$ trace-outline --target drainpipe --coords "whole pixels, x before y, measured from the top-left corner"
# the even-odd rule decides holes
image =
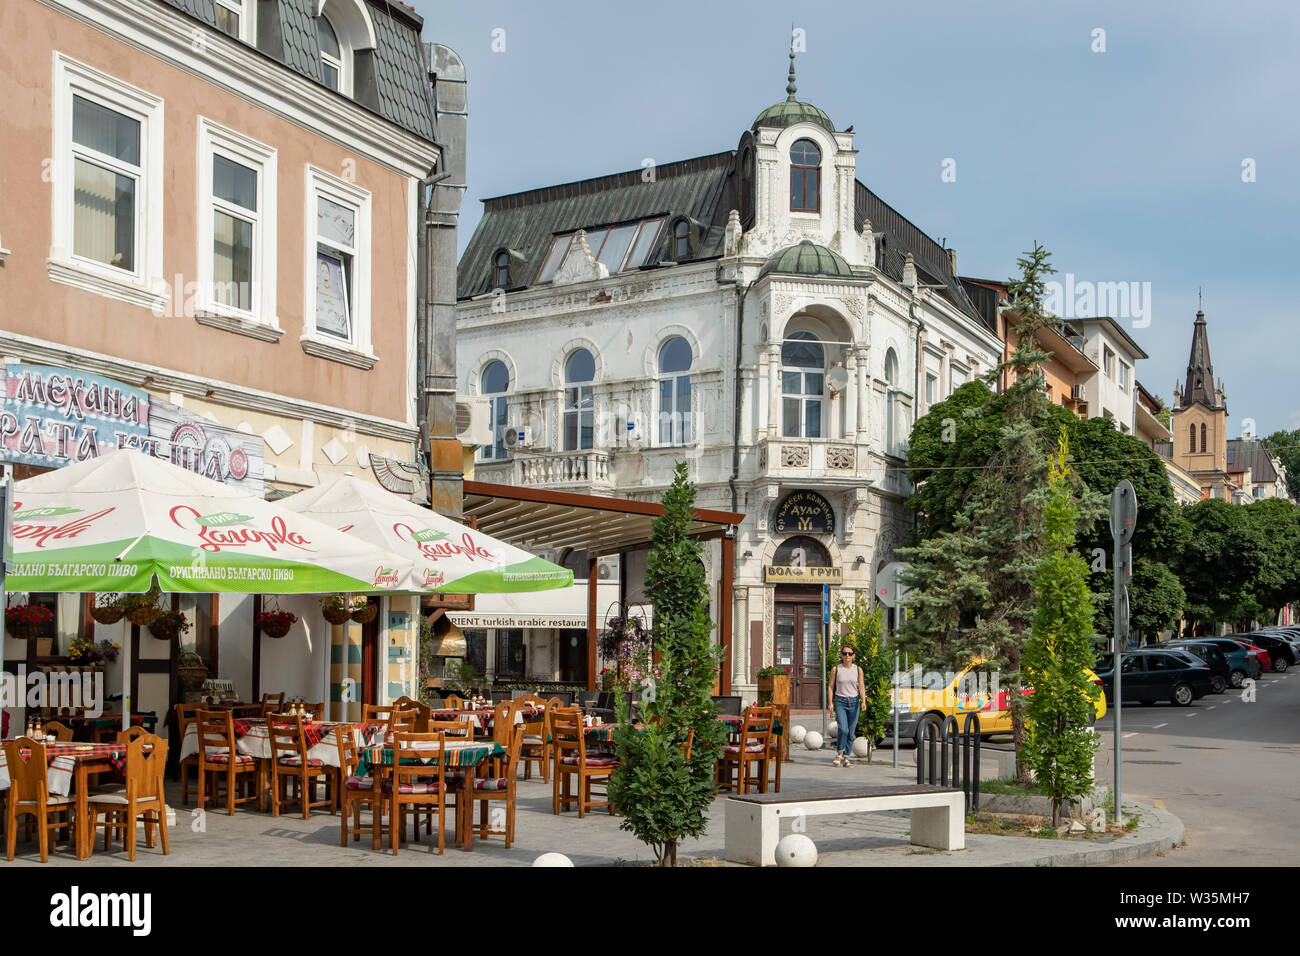
[[[424,253],[419,280],[423,288],[422,307],[419,320],[423,337],[419,360],[419,418],[421,425],[422,452],[429,455],[432,507],[440,513],[459,519],[462,513],[463,471],[462,445],[456,437],[455,412],[456,386],[456,301],[457,255],[456,240],[459,211],[466,187],[466,141],[467,107],[465,70],[459,54],[441,44],[426,43],[424,49],[435,112],[436,135],[442,150],[439,162],[440,174],[421,183],[421,191],[428,190],[427,208],[422,208]]]
[[[737,300],[736,315],[736,373],[734,390],[733,439],[732,468],[728,483],[730,490],[730,510],[735,514],[738,506],[738,495],[737,484],[740,460],[739,433],[741,422],[741,405],[743,390],[741,371],[741,351],[743,346],[744,302],[756,279],[742,286],[737,278],[720,278],[716,281],[722,285],[731,285],[735,287]]]

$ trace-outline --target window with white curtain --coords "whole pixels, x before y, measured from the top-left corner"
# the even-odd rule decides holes
[[[342,179],[308,165],[308,246],[307,251],[309,322],[303,338],[306,352],[357,364],[361,357],[340,352],[363,352],[369,368],[370,330],[369,309],[370,287],[370,193]]]
[[[781,369],[783,414],[782,436],[787,437],[822,438],[822,424],[825,360],[825,348],[812,332],[796,331],[789,334],[781,348]]]
[[[593,449],[594,441],[594,391],[595,363],[592,354],[586,348],[578,348],[569,355],[565,364],[564,437],[563,451]]]
[[[492,444],[481,448],[479,454],[480,460],[506,460],[507,452],[504,440],[507,426],[508,410],[509,371],[505,363],[499,360],[492,360],[483,368],[480,381],[482,395],[487,398],[489,405],[489,419],[493,436]]]
[[[660,349],[658,362],[659,380],[659,414],[658,441],[660,445],[686,445],[692,440],[691,417],[691,379],[689,373],[693,359],[691,345],[682,336],[674,336],[666,341]]]
[[[343,52],[339,41],[337,32],[328,18],[323,13],[317,20],[319,45],[321,62],[322,78],[326,86],[338,91],[343,91]]]
[[[201,117],[199,121],[200,178],[199,205],[201,254],[200,261],[200,282],[204,312],[277,327],[275,308],[276,262],[276,152],[271,148]]]
[[[49,170],[53,205],[51,247],[46,269],[55,281],[153,308],[165,306],[166,295],[162,288],[162,235],[163,99],[56,52],[53,104],[53,155]]]

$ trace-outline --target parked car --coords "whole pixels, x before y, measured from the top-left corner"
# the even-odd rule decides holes
[[[1193,640],[1170,642],[1165,646],[1176,647],[1189,643],[1209,643],[1221,649],[1227,658],[1230,666],[1230,682],[1233,687],[1241,687],[1247,678],[1257,679],[1262,671],[1257,658],[1250,655],[1246,648],[1238,642],[1224,638],[1199,638]]]
[[[1137,700],[1144,705],[1152,705],[1158,700],[1167,700],[1178,706],[1188,706],[1195,700],[1213,691],[1210,666],[1186,651],[1175,649],[1147,649],[1124,652],[1121,667],[1121,695],[1124,699]],[[1099,664],[1097,673],[1108,701],[1113,706],[1114,686],[1114,656],[1107,654]]]
[[[1261,672],[1271,670],[1272,666],[1271,654],[1248,636],[1243,634],[1226,635],[1246,647],[1248,651],[1254,653],[1261,667]]]
[[[1225,691],[1232,680],[1232,668],[1224,652],[1216,645],[1210,643],[1190,641],[1191,642],[1178,642],[1163,646],[1174,646],[1191,654],[1208,664],[1211,671],[1212,691],[1217,694]]]
[[[1280,673],[1285,671],[1292,665],[1300,664],[1300,640],[1289,639],[1279,633],[1267,632],[1256,632],[1249,635],[1250,639],[1270,652],[1272,659],[1272,669]]]

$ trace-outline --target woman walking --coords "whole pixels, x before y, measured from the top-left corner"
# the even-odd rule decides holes
[[[841,647],[839,664],[834,668],[827,690],[828,696],[833,699],[838,731],[835,766],[851,766],[852,749],[860,712],[865,706],[865,682],[862,668],[855,663],[855,650],[851,647]]]

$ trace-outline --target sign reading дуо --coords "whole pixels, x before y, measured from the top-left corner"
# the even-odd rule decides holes
[[[833,534],[835,522],[834,511],[825,497],[813,491],[801,490],[789,494],[777,505],[772,521],[772,529],[777,533],[798,532],[820,534]]]
[[[842,584],[843,578],[842,568],[837,567],[768,565],[764,567],[764,579],[766,583],[811,584],[826,584],[837,585]]]
[[[263,479],[264,441],[258,436],[227,428],[120,382],[80,371],[33,365],[9,364],[3,370],[4,393],[0,398],[0,461],[55,468],[90,459],[119,448],[134,448],[214,480],[233,485],[259,498],[264,494]]]

